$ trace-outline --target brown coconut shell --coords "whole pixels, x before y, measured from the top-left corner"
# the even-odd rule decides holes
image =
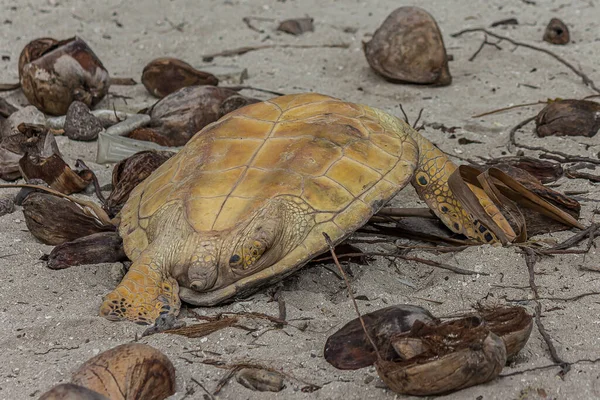
[[[219,81],[213,74],[195,69],[189,64],[179,59],[166,57],[153,60],[144,67],[141,80],[149,93],[158,98],[162,98],[184,87],[199,85],[218,85]]]
[[[600,128],[600,103],[587,100],[566,99],[552,102],[541,110],[536,117],[536,132],[538,137],[555,136],[578,136],[591,137],[595,136]]]

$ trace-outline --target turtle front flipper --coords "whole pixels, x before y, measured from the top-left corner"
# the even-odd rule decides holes
[[[115,321],[127,319],[139,324],[152,324],[162,314],[172,314],[176,316],[179,312],[181,303],[178,295],[179,287],[177,282],[174,278],[165,275],[162,268],[149,255],[144,252],[135,261],[119,285],[110,293],[106,296],[100,309],[100,315],[110,320]]]

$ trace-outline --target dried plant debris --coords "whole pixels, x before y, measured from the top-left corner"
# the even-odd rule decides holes
[[[309,17],[302,18],[290,19],[281,22],[277,29],[279,31],[294,35],[300,35],[306,32],[313,32],[314,30],[313,18]]]
[[[569,30],[565,23],[559,19],[553,17],[546,28],[543,36],[543,40],[549,43],[560,45],[564,45],[569,43],[570,39],[570,35]]]
[[[174,58],[158,58],[148,63],[144,68],[141,80],[143,84],[150,94],[158,98],[162,98],[184,87],[200,85],[218,85],[219,81],[217,77],[210,73],[201,71],[196,69],[189,64],[181,60]]]
[[[33,156],[28,153],[23,156],[19,162],[20,169],[25,180],[40,179],[47,183],[51,188],[65,194],[70,194],[79,192],[86,188],[93,180],[94,176],[92,171],[86,168],[81,169],[78,171],[73,170],[58,154],[53,154],[48,157]]]
[[[542,109],[537,116],[535,120],[536,124],[536,132],[539,137],[554,136],[578,136],[591,137],[595,136],[600,128],[600,103],[587,100],[580,100],[566,99],[552,102]]]
[[[41,260],[47,261],[47,267],[51,269],[63,269],[73,266],[91,264],[119,262],[129,260],[125,254],[122,240],[118,233],[114,231],[106,231],[84,236],[58,245],[47,255],[42,256]]]
[[[264,391],[279,392],[284,388],[284,377],[280,373],[263,369],[255,368],[241,368],[236,374],[236,381],[245,387],[252,390],[257,391],[266,392]]]
[[[116,215],[128,199],[131,192],[136,186],[144,180],[156,169],[176,153],[175,152],[152,150],[137,153],[121,161],[115,165],[112,175],[112,190],[105,204],[105,209],[109,215]]]
[[[64,126],[64,133],[69,139],[83,141],[92,141],[97,139],[98,135],[104,128],[102,122],[91,113],[89,108],[85,103],[78,101],[73,101],[69,107],[66,116]]]
[[[66,198],[59,197],[48,193],[32,192],[25,199],[22,204],[26,224],[30,232],[39,240],[45,244],[52,245],[57,245],[99,232],[116,231],[115,226],[104,222],[91,210]]]
[[[374,364],[377,359],[377,354],[370,344],[359,319],[354,319],[345,325],[327,339],[324,350],[324,356],[327,362],[339,369],[346,370],[352,370],[366,367]],[[411,305],[394,305],[366,314],[362,316],[369,334],[374,340],[383,358],[393,358],[395,353],[389,342],[391,334],[409,331],[417,320],[424,322],[433,323],[437,321],[426,309]]]
[[[337,368],[348,369],[343,367],[360,368],[375,364],[380,377],[396,393],[419,395],[430,395],[446,393],[489,381],[498,375],[509,357],[513,357],[525,346],[533,326],[533,319],[522,307],[478,307],[475,312],[442,323],[426,310],[416,306],[400,305],[385,308],[363,316],[364,323],[378,350],[373,349],[358,319],[351,321],[328,339],[325,349],[325,359]]]
[[[109,74],[98,58],[85,42],[76,36],[62,41],[54,41],[50,39],[34,40],[23,49],[20,59],[20,80],[22,89],[29,102],[45,113],[55,115],[62,115],[66,113],[71,103],[76,100],[82,102],[91,107],[97,104],[108,92],[110,81]]]
[[[129,134],[130,138],[142,140],[149,138],[164,146],[184,146],[190,138],[205,126],[215,121],[221,117],[220,108],[223,101],[232,96],[237,95],[237,91],[229,89],[206,85],[185,87],[167,96],[156,103],[147,111],[151,118],[149,125],[143,128],[137,129]]]
[[[202,323],[187,326],[164,330],[164,333],[174,334],[188,337],[189,338],[200,338],[211,334],[222,329],[233,326],[238,322],[238,318],[234,316],[226,316],[221,318]]]
[[[437,85],[449,85],[452,80],[448,65],[448,59],[441,32],[434,18],[423,9],[416,7],[401,7],[392,12],[377,30],[370,41],[364,44],[364,50],[368,63],[375,71],[386,79],[395,82],[401,82]]]
[[[485,159],[485,165],[489,166],[493,166],[506,172],[508,171],[508,167],[516,167],[529,173],[543,184],[546,184],[554,182],[563,176],[564,171],[560,163],[540,159],[526,156],[510,156],[493,159]]]
[[[222,102],[219,109],[220,118],[221,117],[229,113],[247,105],[256,103],[262,100],[247,97],[242,95],[237,94],[229,97]]]
[[[73,375],[70,384],[58,385],[43,395],[40,399],[53,400],[69,400],[73,399],[94,400],[100,399],[123,400],[143,399],[148,400],[163,400],[175,393],[175,369],[168,357],[158,350],[148,345],[137,343],[128,343],[103,352],[84,363]]]

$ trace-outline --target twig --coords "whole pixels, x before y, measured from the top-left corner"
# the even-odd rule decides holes
[[[508,150],[512,152],[511,146],[520,147],[516,142],[516,140],[515,136],[517,131],[536,119],[536,116],[532,117],[530,117],[522,121],[516,125],[510,130],[509,137],[509,146]]]
[[[525,259],[529,274],[529,284],[534,295],[534,300],[536,304],[535,309],[535,318],[536,324],[541,335],[546,343],[552,359],[555,363],[559,364],[561,371],[559,375],[562,379],[568,373],[571,367],[569,363],[565,361],[559,356],[555,347],[541,320],[541,308],[540,297],[538,292],[538,288],[535,282],[535,272],[536,256],[533,250],[527,247],[522,247],[525,253]]]
[[[489,42],[488,39],[487,35],[485,35],[484,39],[481,44],[480,46],[477,50],[469,59],[470,62],[472,62],[483,49],[485,46],[486,45],[490,45],[495,47],[499,50],[502,50],[502,48],[496,43]]]
[[[555,250],[568,249],[575,246],[588,237],[592,238],[592,242],[595,234],[600,228],[600,223],[595,223],[597,224],[593,224],[586,229],[575,234],[566,240],[550,248],[550,250]]]
[[[592,182],[600,182],[600,175],[597,175],[584,172],[581,172],[578,170],[586,167],[578,168],[575,166],[572,167],[568,168],[563,172],[565,172],[565,176],[571,179],[586,179]]]
[[[419,111],[418,115],[415,121],[412,125],[413,129],[417,129],[417,124],[421,118],[422,114],[424,110],[424,108],[421,108]]]
[[[16,82],[18,83],[8,83],[10,84],[4,83],[0,83],[0,92],[5,91],[11,91],[20,88],[20,83]]]
[[[137,83],[133,78],[114,77],[111,77],[110,80],[110,85],[133,86],[138,84]]]
[[[283,93],[266,89],[258,88],[250,86],[226,86],[228,87],[223,87],[221,88],[235,90],[235,91],[244,90],[252,90],[265,93],[272,94],[278,96],[282,96],[286,94],[284,93]]]
[[[546,101],[537,101],[539,102],[529,103],[525,103],[501,108],[475,115],[474,115],[470,118],[477,118],[501,112],[511,110],[517,108],[532,106],[543,104],[548,104],[548,102]]]
[[[192,381],[198,385],[206,394],[210,400],[214,400],[214,396],[204,387],[205,386],[193,377],[191,377],[191,381]]]
[[[413,261],[421,263],[427,265],[442,269],[449,270],[457,274],[464,275],[481,275],[488,276],[488,273],[480,272],[473,271],[464,269],[447,264],[425,259],[418,257],[412,257],[408,256],[396,255],[395,257],[403,259],[409,261]]]
[[[577,75],[582,78],[584,84],[596,92],[600,94],[600,89],[596,87],[593,81],[584,73],[561,57],[549,50],[521,42],[516,41],[508,37],[499,35],[483,28],[469,28],[453,34],[451,34],[451,37],[458,37],[466,33],[479,32],[483,32],[483,33],[501,40],[505,40],[516,46],[520,46],[544,53],[552,57],[573,71]]]
[[[242,20],[248,28],[256,32],[260,33],[264,33],[264,30],[259,29],[254,26],[251,22],[252,20],[263,21],[269,21],[271,22],[275,20],[271,18],[258,17],[248,16],[247,17],[243,17]]]
[[[349,48],[350,44],[346,43],[334,43],[332,44],[318,44],[310,45],[288,44],[269,44],[253,46],[246,46],[230,50],[226,50],[221,52],[204,55],[203,54],[202,58],[204,62],[208,62],[212,61],[216,57],[229,57],[246,54],[246,53],[254,51],[272,48]]]

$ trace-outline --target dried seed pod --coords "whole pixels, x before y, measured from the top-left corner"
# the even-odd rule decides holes
[[[107,93],[110,84],[108,71],[104,67],[99,59],[82,39],[75,37],[57,43],[47,49],[38,58],[30,60],[22,67],[20,79],[22,89],[29,102],[45,113],[56,115],[61,115],[66,113],[70,104],[75,100],[80,101],[91,107],[98,103]],[[24,61],[28,58],[24,56]]]
[[[69,107],[66,116],[64,126],[64,133],[69,139],[83,141],[92,141],[97,139],[98,135],[104,128],[100,120],[93,115],[87,105],[79,101],[73,101]]]
[[[112,190],[105,204],[105,209],[109,215],[116,215],[120,210],[127,200],[132,190],[152,173],[156,169],[176,153],[173,152],[150,150],[137,153],[121,161],[114,167],[112,175]]]
[[[247,105],[255,103],[262,101],[254,98],[249,98],[242,95],[232,95],[223,101],[220,106],[219,112],[221,117],[229,113]]]
[[[189,64],[181,60],[174,58],[160,58],[153,60],[144,67],[141,80],[149,93],[158,98],[162,98],[184,87],[199,85],[218,85],[219,79],[210,73],[201,71],[196,69]]]
[[[552,18],[546,28],[544,33],[543,40],[549,43],[560,45],[568,44],[570,40],[570,35],[569,30],[565,23],[559,19],[555,18]]]
[[[65,198],[58,197],[47,193],[33,192],[26,197],[22,204],[26,224],[30,232],[43,243],[50,245],[57,245],[99,232],[116,231],[115,226],[103,223],[99,218],[95,217],[91,211]]]
[[[109,400],[108,398],[96,392],[81,386],[70,383],[60,384],[55,386],[50,390],[42,395],[38,400]]]
[[[600,103],[586,100],[576,100],[566,99],[552,102],[542,109],[536,117],[536,132],[539,137],[554,136],[577,136],[594,137],[600,128]]]
[[[48,255],[44,255],[41,259],[47,262],[47,267],[51,269],[63,269],[73,266],[90,264],[107,263],[125,261],[128,259],[124,252],[122,239],[117,232],[109,231],[96,233],[57,245]]]
[[[171,146],[184,146],[190,138],[204,127],[220,118],[220,106],[225,99],[237,94],[234,90],[212,86],[190,86],[181,89],[165,97],[153,105],[148,112],[151,118],[150,124],[145,128],[154,130],[153,135],[158,135],[164,137],[164,142]]]
[[[488,330],[485,325],[475,318],[466,318],[461,320],[434,325],[427,324],[417,321],[410,331],[391,337],[395,348],[406,353],[399,354],[402,361],[377,360],[375,364],[380,377],[395,393],[417,395],[434,395],[448,393],[468,387],[487,382],[498,376],[506,362],[507,357],[505,345],[501,338]]]
[[[162,400],[175,393],[175,368],[169,359],[161,352],[148,345],[137,343],[128,343],[106,351],[92,358],[85,363],[73,374],[72,383],[85,387],[114,400],[131,400],[135,399],[154,400]]]
[[[395,354],[393,349],[390,345],[390,338],[392,334],[409,331],[417,320],[429,323],[434,323],[438,321],[425,309],[417,306],[407,305],[397,305],[388,307],[363,315],[363,319],[371,337],[372,337],[384,358],[393,359]],[[354,319],[345,325],[327,339],[324,351],[324,356],[327,362],[339,369],[359,369],[373,364],[377,359],[376,353],[369,342],[365,334],[359,319]]]
[[[284,387],[284,380],[282,375],[276,372],[255,368],[243,368],[236,373],[236,379],[238,383],[249,389],[257,391],[261,391],[280,392]]]
[[[391,13],[377,30],[370,41],[364,44],[364,50],[368,63],[375,71],[386,79],[395,82],[402,82],[438,85],[449,85],[452,79],[448,68],[448,59],[441,32],[434,18],[423,9],[416,7],[400,7]]]
[[[313,18],[305,17],[306,18],[289,19],[281,22],[277,29],[277,30],[294,35],[298,35],[302,34],[306,32],[313,32],[314,30]]]

